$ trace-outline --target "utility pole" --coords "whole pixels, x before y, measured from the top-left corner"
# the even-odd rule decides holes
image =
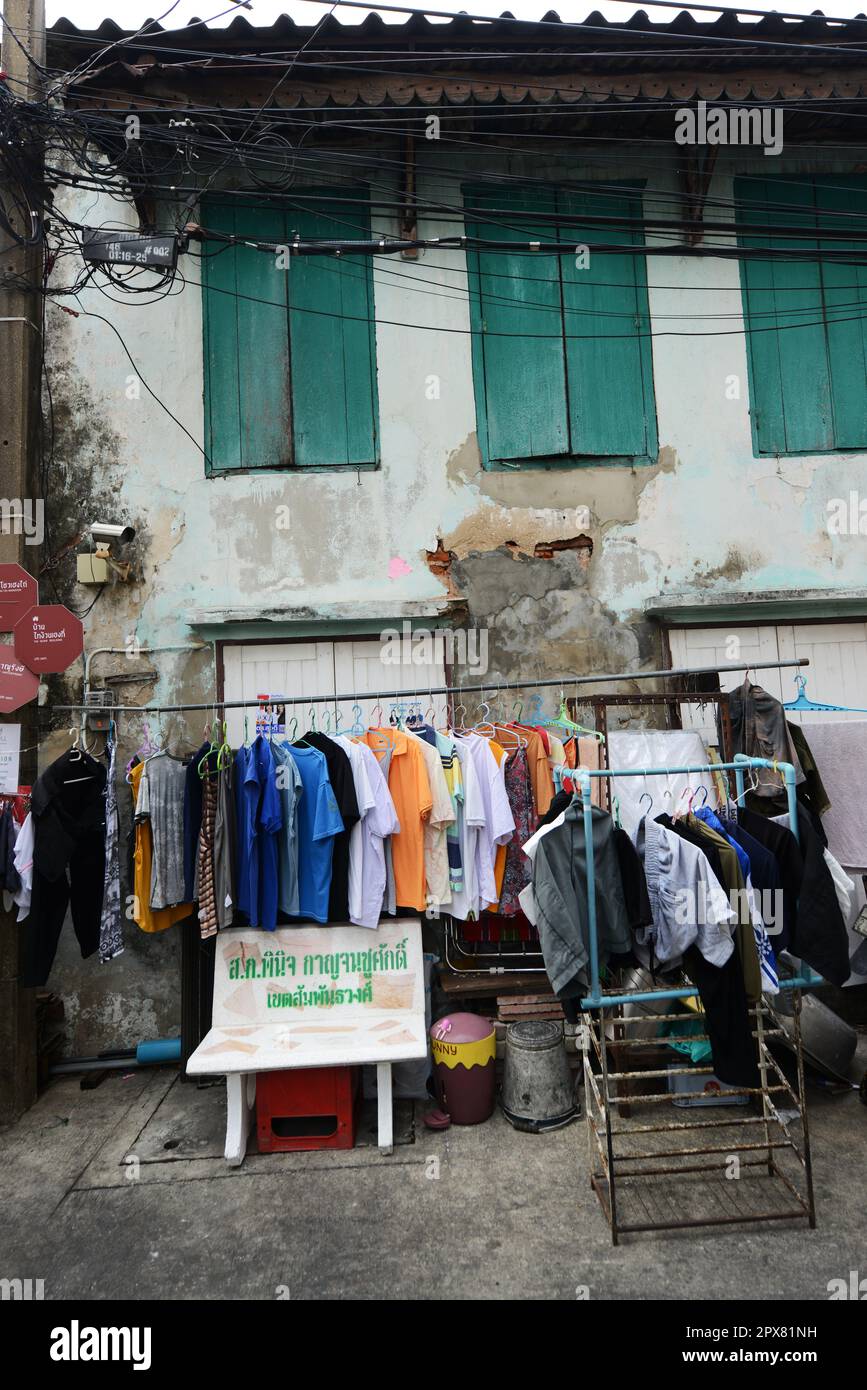
[[[32,504],[31,516],[41,515],[42,496],[36,457],[41,403],[40,396],[42,247],[21,248],[0,229],[0,493],[4,506],[4,522],[0,526],[0,563],[16,563],[38,576],[40,547],[29,543],[23,517],[15,524],[12,516],[18,504]],[[5,912],[0,902],[0,1123],[13,1122],[36,1098],[36,991],[21,987],[23,936],[28,924],[17,926],[17,909]],[[4,0],[1,30],[3,85],[14,100],[23,102],[39,96],[41,75],[27,54],[44,67],[46,48],[44,0]],[[21,748],[29,751],[36,742],[37,716],[33,702],[2,720],[22,724]],[[31,235],[33,228],[15,221],[13,191],[0,158],[0,196],[18,235]],[[36,751],[23,753],[20,774],[23,785],[36,780]]]

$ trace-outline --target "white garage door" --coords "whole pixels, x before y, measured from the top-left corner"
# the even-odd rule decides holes
[[[867,623],[862,621],[820,624],[766,625],[754,627],[721,627],[701,629],[669,629],[669,638],[673,667],[728,665],[734,662],[808,659],[810,664],[801,671],[807,681],[807,696],[817,702],[846,705],[862,711],[867,705]],[[784,703],[796,698],[795,669],[757,671],[751,678]],[[713,712],[693,706],[684,710],[684,726],[698,728],[708,735],[714,727]],[[832,716],[806,712],[790,714],[792,720],[806,724]],[[743,672],[722,677],[722,689],[732,689],[742,682]],[[834,720],[865,720],[867,714],[855,712],[834,714]]]
[[[223,648],[225,701],[248,701],[248,709],[226,710],[229,741],[234,747],[244,739],[244,718],[246,712],[249,732],[253,736],[260,695],[272,696],[271,703],[285,703],[287,718],[297,717],[299,733],[309,726],[309,705],[304,702],[312,697],[358,692],[358,701],[344,701],[338,706],[336,699],[315,707],[317,728],[323,728],[323,712],[330,708],[332,732],[339,707],[341,730],[346,731],[354,722],[353,702],[360,706],[360,721],[366,726],[376,714],[376,722],[388,723],[391,701],[383,700],[381,715],[377,707],[377,692],[396,690],[407,691],[406,707],[417,694],[424,715],[430,702],[429,689],[446,684],[443,660],[419,664],[407,660],[397,663],[382,660],[395,654],[393,648],[384,649],[379,638],[361,638],[353,640],[229,645]],[[444,696],[434,697],[437,721],[441,720]]]

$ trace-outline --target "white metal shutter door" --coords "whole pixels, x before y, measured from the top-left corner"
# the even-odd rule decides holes
[[[255,736],[255,718],[260,694],[286,695],[288,705],[295,702],[295,709],[287,709],[287,717],[297,716],[299,732],[307,725],[307,709],[303,705],[303,698],[334,693],[334,651],[332,642],[313,641],[294,643],[265,643],[224,647],[224,685],[226,701],[243,700],[249,702],[246,709],[226,710],[226,717],[230,743],[236,748],[244,739],[244,719],[246,714],[250,738]],[[321,710],[317,706],[317,725]]]
[[[417,695],[424,715],[432,701],[428,691],[445,684],[445,669],[440,642],[430,644],[435,660],[416,664],[410,660],[414,648],[408,643],[402,643],[397,651],[403,659],[399,662],[383,661],[383,654],[395,651],[392,646],[384,648],[378,639],[335,642],[335,688],[338,693],[356,692],[359,697],[357,702],[361,707],[361,721],[366,727],[376,716],[376,721],[388,724],[391,700],[383,700],[381,714],[377,706],[377,694],[389,690],[407,691],[407,704]],[[353,722],[353,710],[344,703],[341,707],[341,729]],[[441,722],[444,696],[434,697],[437,722]],[[419,644],[414,650],[419,654],[427,654]],[[374,698],[362,698],[369,691]]]
[[[383,648],[379,638],[351,640],[239,645],[224,647],[224,685],[226,701],[245,700],[248,708],[226,711],[229,742],[236,747],[243,740],[245,713],[251,739],[254,735],[258,695],[284,696],[287,718],[297,717],[299,735],[309,724],[309,707],[303,702],[313,696],[358,693],[362,723],[366,725],[376,706],[378,693],[390,690],[406,690],[408,699],[417,693],[424,713],[429,705],[428,690],[446,684],[443,660],[416,665],[409,662],[383,663]],[[353,722],[352,700],[340,703],[340,729],[347,730]],[[316,726],[322,728],[325,708],[331,709],[331,729],[335,727],[337,704],[332,700],[329,705],[316,705]],[[382,708],[382,721],[387,723],[391,701],[385,699]],[[441,716],[443,697],[438,697],[436,704],[437,716]]]

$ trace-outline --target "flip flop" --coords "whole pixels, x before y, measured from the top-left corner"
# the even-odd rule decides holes
[[[424,1116],[424,1123],[426,1127],[432,1130],[444,1130],[449,1128],[451,1124],[451,1117],[444,1111],[438,1109],[434,1109],[427,1112]]]

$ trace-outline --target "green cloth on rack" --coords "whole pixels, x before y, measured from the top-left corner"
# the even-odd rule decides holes
[[[712,1052],[710,1043],[706,1036],[706,1031],[703,1017],[692,1020],[663,1020],[660,1027],[660,1036],[664,1038],[676,1037],[685,1041],[669,1041],[668,1045],[680,1053],[688,1056],[693,1063],[700,1063],[711,1058]]]

